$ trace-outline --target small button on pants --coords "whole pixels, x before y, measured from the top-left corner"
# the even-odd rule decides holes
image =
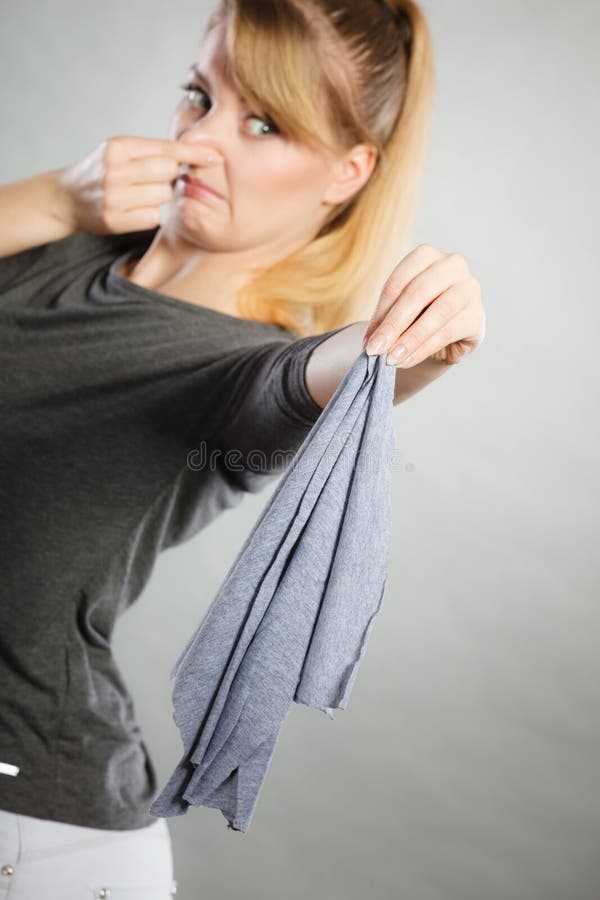
[[[41,900],[45,897],[60,900],[173,900],[177,886],[173,876],[172,845],[166,819],[159,818],[149,826],[131,830],[107,830],[68,824],[0,810],[0,900]]]

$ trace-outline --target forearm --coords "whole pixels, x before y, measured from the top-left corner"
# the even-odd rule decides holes
[[[312,397],[324,409],[345,375],[363,351],[362,341],[369,322],[366,320],[353,323],[325,340],[313,350],[306,364],[306,385]],[[442,360],[429,358],[409,368],[396,368],[395,390],[393,404],[397,405],[410,397],[435,380],[451,367]]]
[[[68,199],[58,182],[61,169],[55,169],[8,184],[0,185],[0,257],[8,256],[29,248],[57,240],[67,236],[75,231]]]

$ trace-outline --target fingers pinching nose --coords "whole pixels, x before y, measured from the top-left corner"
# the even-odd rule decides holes
[[[222,154],[215,148],[198,141],[183,137],[179,139],[181,144],[185,144],[189,148],[189,152],[185,154],[189,162],[193,162],[199,164],[204,164],[213,165],[223,160]]]

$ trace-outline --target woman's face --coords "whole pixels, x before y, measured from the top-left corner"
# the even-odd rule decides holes
[[[169,138],[197,142],[217,152],[218,162],[199,166],[182,165],[179,173],[199,178],[223,196],[224,200],[198,199],[183,194],[184,183],[178,178],[168,214],[169,221],[185,239],[208,250],[218,251],[247,250],[259,251],[256,257],[259,264],[273,262],[312,239],[331,206],[342,201],[360,185],[354,183],[358,174],[353,166],[340,170],[338,157],[293,142],[277,132],[275,126],[246,107],[230,84],[224,82],[219,67],[222,31],[216,28],[205,36],[195,66],[204,78],[191,68],[187,80],[193,87],[178,104],[171,122]]]

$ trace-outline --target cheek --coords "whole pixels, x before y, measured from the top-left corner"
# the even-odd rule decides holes
[[[306,190],[308,186],[314,184],[318,179],[317,173],[313,167],[300,160],[277,159],[262,167],[260,175],[262,186],[283,193],[294,193]]]
[[[255,210],[257,205],[278,210],[284,219],[286,209],[311,208],[318,204],[322,192],[323,172],[314,162],[303,159],[294,159],[276,152],[269,156],[263,152],[260,159],[254,161],[250,159],[241,160],[232,170],[234,174],[234,193],[245,210]]]

